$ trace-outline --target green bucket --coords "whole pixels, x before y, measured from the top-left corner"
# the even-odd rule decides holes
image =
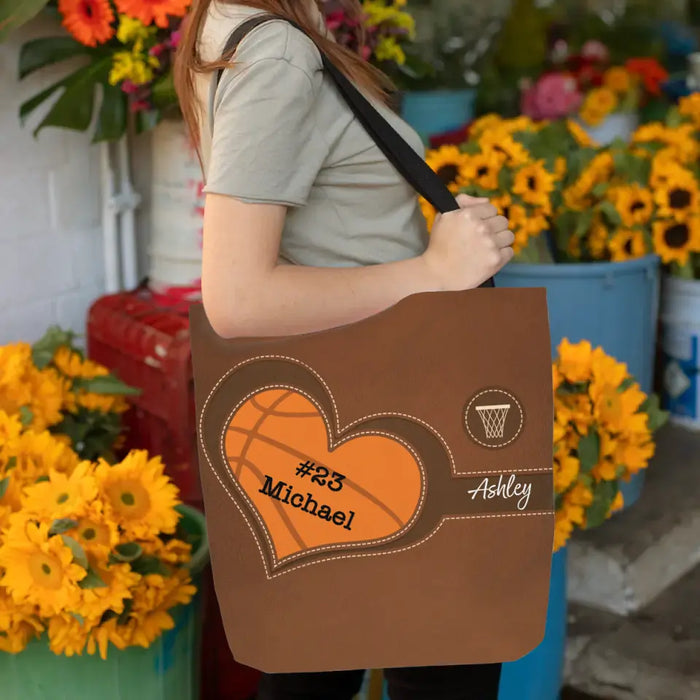
[[[195,700],[199,697],[200,677],[201,617],[201,589],[190,604],[178,607],[171,612],[176,626],[166,632],[147,649],[136,647],[120,651],[111,646],[105,662],[98,656],[57,656],[51,652],[45,639],[40,639],[30,643],[24,651],[15,655],[0,652],[0,699],[5,700],[85,700]],[[199,537],[200,541],[194,552],[190,566],[194,583],[201,588],[201,575],[209,560],[209,553],[204,515],[189,506],[182,506],[178,508],[183,515],[182,526],[191,534]]]

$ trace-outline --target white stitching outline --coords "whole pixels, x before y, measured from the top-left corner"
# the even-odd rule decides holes
[[[512,394],[505,390],[497,388],[483,390],[472,398],[464,412],[464,424],[469,434],[476,443],[483,446],[491,449],[504,447],[516,440],[521,434],[524,422],[524,413],[520,401]],[[469,423],[469,412],[472,406],[477,399],[485,394],[498,392],[507,396],[517,403],[520,414],[520,423],[517,431],[511,439],[506,442],[498,444],[487,444],[478,439],[472,432]]]
[[[398,539],[410,529],[418,518],[425,502],[427,477],[423,463],[413,447],[398,436],[380,431],[363,431],[349,435],[335,444],[332,439],[332,429],[322,408],[313,397],[296,387],[282,384],[264,385],[251,392],[241,400],[229,414],[221,436],[220,445],[221,455],[225,463],[229,464],[225,448],[225,440],[229,425],[234,415],[248,399],[264,391],[275,389],[284,389],[291,390],[304,396],[317,408],[325,424],[330,451],[334,450],[341,445],[358,437],[375,435],[385,437],[400,443],[412,454],[420,469],[421,475],[421,493],[419,501],[410,521],[399,530],[392,534],[382,538],[368,541],[336,543],[309,548],[297,553],[285,556],[281,559],[277,558],[274,545],[270,538],[268,530],[257,508],[231,473],[231,479],[238,490],[251,508],[263,530],[274,562],[274,568],[283,563],[317,552],[346,548],[378,545]]]
[[[348,554],[329,557],[286,568],[282,572],[271,573],[259,540],[255,534],[248,517],[222,480],[213,465],[202,436],[204,415],[214,394],[225,380],[243,366],[265,360],[284,360],[302,366],[321,382],[332,402],[336,424],[340,426],[339,414],[334,397],[325,381],[313,368],[298,359],[282,355],[263,355],[241,361],[223,375],[210,391],[202,407],[199,418],[198,439],[210,469],[238,510],[251,531],[257,548],[261,557],[268,581],[293,571],[329,561],[395,554],[410,550],[422,544],[434,536],[448,520],[490,519],[512,517],[552,516],[555,511],[541,511],[526,513],[509,513],[478,515],[444,516],[435,530],[419,541],[409,546],[388,552],[368,552],[360,554]],[[423,420],[404,414],[396,413],[394,414],[372,414],[347,425],[343,431],[339,429],[337,433],[342,433],[354,425],[374,417],[404,417],[415,421],[425,426],[438,437],[448,453],[452,467],[453,474],[468,476],[490,476],[494,472],[457,472],[452,453],[449,447],[438,431]],[[510,469],[510,473],[536,472],[546,474],[550,469],[524,469],[518,470]]]

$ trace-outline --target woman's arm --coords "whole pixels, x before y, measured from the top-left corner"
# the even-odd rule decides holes
[[[460,197],[461,211],[440,216],[431,235],[430,245],[424,254],[404,261],[362,267],[342,268],[324,268],[278,264],[278,255],[286,211],[285,206],[266,204],[249,204],[228,196],[208,194],[205,208],[202,287],[204,306],[213,328],[222,337],[291,335],[321,330],[360,320],[386,309],[405,297],[417,292],[476,288],[511,259],[513,237],[504,218],[496,216],[496,210],[484,200]]]

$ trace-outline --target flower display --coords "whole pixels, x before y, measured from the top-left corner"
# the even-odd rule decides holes
[[[388,64],[403,65],[407,59],[402,45],[415,38],[415,22],[413,16],[406,11],[406,0],[362,0],[362,15],[357,18],[351,17],[331,0],[326,0],[324,7],[326,14],[326,25],[340,44],[362,55],[364,59],[384,67]]]
[[[580,54],[569,55],[567,46],[551,67],[535,81],[525,80],[521,86],[521,112],[535,119],[554,119],[577,116],[584,124],[592,127],[600,125],[611,113],[635,111],[646,102],[661,95],[661,85],[670,77],[662,65],[654,58],[630,58],[622,65],[611,65],[609,51],[601,42],[588,41],[583,47]]]
[[[606,148],[584,147],[571,159],[563,183],[562,204],[553,216],[552,227],[558,246],[565,259],[625,261],[656,252],[675,275],[695,278],[700,272],[700,171],[697,164],[700,157],[700,136],[697,96],[680,99],[678,107],[670,110],[665,122],[653,122],[642,125],[633,134],[629,145],[617,142]]]
[[[114,465],[99,461],[81,460],[59,436],[23,425],[19,415],[0,410],[0,651],[19,654],[33,638],[46,634],[50,649],[57,654],[99,653],[105,659],[110,643],[119,650],[131,646],[146,647],[174,624],[170,611],[177,605],[188,603],[196,592],[186,567],[190,559],[192,544],[179,528],[178,491],[165,475],[162,461],[136,450]]]
[[[23,425],[40,433],[47,429],[69,444],[81,458],[94,459],[98,457],[111,458],[118,445],[122,428],[121,416],[129,407],[125,397],[139,392],[122,382],[104,367],[85,358],[82,353],[74,344],[72,333],[53,327],[33,347],[27,343],[18,343],[0,346],[0,410],[19,417]]]
[[[658,397],[646,395],[628,372],[626,365],[615,360],[598,347],[594,349],[588,341],[573,344],[564,339],[558,349],[558,355],[553,365],[553,383],[555,395],[554,448],[554,484],[556,496],[555,551],[564,546],[576,528],[589,529],[598,526],[624,505],[620,484],[647,467],[655,451],[654,432],[666,422],[667,414],[659,409]]]

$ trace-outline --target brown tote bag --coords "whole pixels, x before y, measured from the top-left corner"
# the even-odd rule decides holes
[[[553,404],[549,329],[544,289],[484,289],[416,294],[367,319],[328,330],[287,337],[223,339],[213,331],[200,304],[191,309],[191,333],[195,375],[200,465],[216,590],[230,646],[238,661],[267,672],[318,672],[334,670],[504,662],[522,657],[542,641],[545,626],[554,525],[552,459]],[[324,68],[379,146],[417,190],[444,212],[458,206],[441,181],[327,58]],[[241,26],[229,41],[229,56],[246,31],[273,17],[259,16]]]

